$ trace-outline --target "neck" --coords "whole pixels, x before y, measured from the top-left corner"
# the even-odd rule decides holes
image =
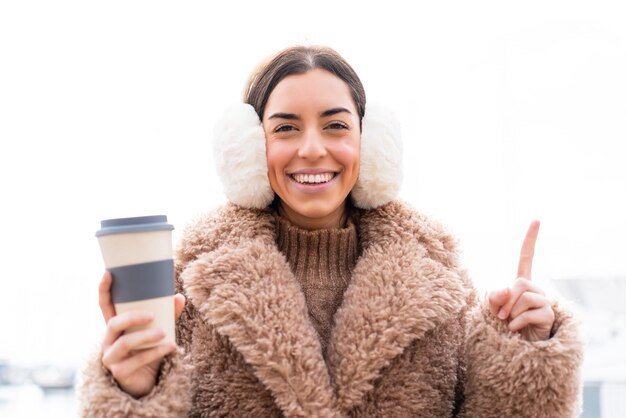
[[[316,218],[307,217],[293,210],[279,201],[278,204],[278,213],[294,225],[306,230],[341,228],[346,226],[348,216],[348,212],[347,208],[348,204],[346,199],[336,210],[322,217]]]

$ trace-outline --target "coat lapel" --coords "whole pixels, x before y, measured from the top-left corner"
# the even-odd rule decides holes
[[[315,331],[309,320],[304,297],[286,261],[274,244],[274,227],[272,217],[264,213],[256,214],[245,213],[233,226],[232,237],[236,237],[239,228],[247,229],[248,241],[234,240],[230,243],[229,234],[225,235],[221,244],[212,251],[204,252],[188,264],[181,275],[187,294],[209,324],[227,338],[253,368],[256,376],[274,395],[276,402],[286,417],[337,417],[335,398],[326,366],[321,354],[321,347]],[[250,234],[250,227],[256,233]]]
[[[350,286],[345,293],[343,303],[336,315],[328,353],[331,378],[336,390],[338,407],[345,412],[358,405],[366,393],[373,388],[373,381],[380,376],[382,370],[414,340],[423,337],[425,333],[441,323],[454,317],[464,306],[468,291],[456,269],[456,258],[453,239],[439,228],[398,203],[393,203],[376,210],[364,213],[360,222],[360,239],[363,246],[363,252],[353,272]]]
[[[337,313],[328,351],[328,367],[324,361],[316,332],[309,320],[304,296],[285,259],[276,247],[274,217],[268,212],[243,209],[230,205],[217,219],[201,222],[188,233],[179,254],[185,291],[208,323],[228,339],[253,368],[256,376],[272,393],[286,417],[340,417],[359,404],[383,369],[413,341],[441,323],[454,317],[463,308],[469,289],[458,272],[454,240],[442,230],[400,203],[392,203],[375,210],[362,212],[358,224],[362,254],[356,265],[342,304]]]

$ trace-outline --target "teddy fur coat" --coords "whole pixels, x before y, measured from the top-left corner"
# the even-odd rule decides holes
[[[469,418],[512,417],[554,418],[578,416],[580,403],[582,347],[573,317],[555,304],[556,319],[552,339],[530,343],[518,334],[509,332],[504,322],[492,317],[458,263],[455,240],[439,226],[402,203],[393,202],[377,209],[357,213],[357,228],[361,253],[337,314],[325,359],[316,332],[309,320],[304,296],[284,256],[277,250],[275,219],[271,210],[246,209],[230,204],[203,218],[186,230],[177,257],[177,288],[187,295],[187,305],[177,325],[178,351],[164,360],[157,386],[146,396],[137,400],[120,390],[100,361],[100,352],[87,364],[80,387],[81,413],[83,417],[400,417],[456,417]]]

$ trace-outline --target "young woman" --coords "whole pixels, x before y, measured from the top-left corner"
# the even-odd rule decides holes
[[[100,304],[107,327],[101,350],[87,367],[80,392],[83,417],[110,417],[572,417],[579,413],[581,349],[574,320],[531,281],[531,265],[539,224],[532,222],[522,248],[517,279],[509,287],[491,293],[483,303],[459,264],[454,238],[433,222],[395,198],[399,185],[401,148],[394,119],[387,111],[366,105],[365,93],[357,74],[333,49],[314,47],[296,47],[281,51],[252,75],[242,106],[230,109],[216,129],[216,161],[230,203],[187,229],[177,255],[177,346],[163,345],[144,351],[134,349],[143,343],[161,340],[163,333],[152,331],[124,333],[129,327],[150,322],[149,314],[138,312],[116,315],[108,293],[112,277],[107,273],[100,284]]]

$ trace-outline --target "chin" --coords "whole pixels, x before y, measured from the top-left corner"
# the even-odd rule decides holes
[[[294,208],[299,214],[308,218],[315,219],[321,219],[330,215],[336,211],[340,207],[326,204],[313,204],[311,205],[302,206]]]
[[[342,209],[346,200],[340,200],[329,202],[328,199],[315,199],[308,202],[294,202],[293,206],[288,204],[292,202],[287,203],[291,209],[301,216],[311,219],[322,219],[331,215]]]

